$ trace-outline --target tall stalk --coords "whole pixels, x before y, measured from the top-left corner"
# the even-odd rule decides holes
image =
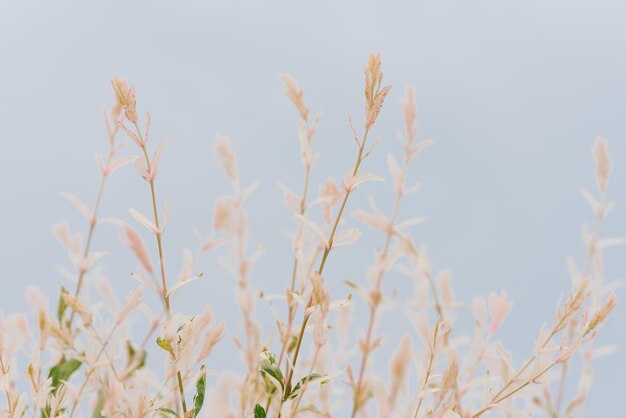
[[[164,261],[161,225],[160,227],[155,187],[155,179],[152,175],[149,182],[150,187],[152,206],[154,219],[154,223],[158,231],[155,234],[158,248],[159,262],[161,281],[161,292],[167,318],[170,319],[171,317],[170,296],[168,294],[167,284]],[[152,172],[152,168],[145,141],[136,120],[133,123],[138,137],[142,145],[141,148],[144,158],[146,166],[148,172]],[[176,371],[178,387],[181,399],[183,414],[186,414],[187,410],[186,400],[184,391],[184,387],[180,370]]]

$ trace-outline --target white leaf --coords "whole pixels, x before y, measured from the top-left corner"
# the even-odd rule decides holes
[[[118,315],[116,320],[116,324],[121,324],[131,311],[141,304],[143,301],[142,295],[143,291],[143,287],[139,287],[133,291],[126,300],[124,307]]]
[[[407,195],[411,193],[415,192],[421,188],[422,184],[421,182],[417,181],[415,184],[404,191],[404,195]]]
[[[371,227],[375,229],[380,231],[387,232],[389,228],[389,222],[385,216],[379,214],[375,215],[369,214],[362,210],[357,210],[352,213],[353,217],[365,223]]]
[[[433,144],[434,141],[428,139],[419,142],[414,146],[412,146],[409,152],[409,159],[411,160],[426,148]]]
[[[352,295],[350,294],[345,298],[329,303],[329,310],[331,311],[338,310],[350,304],[352,300]]]
[[[281,182],[277,182],[277,185],[282,189],[283,193],[283,197],[285,205],[291,214],[299,214],[301,211],[301,199],[297,196],[295,192],[287,187]]]
[[[265,252],[267,248],[265,244],[260,244],[253,254],[249,259],[250,266],[251,265],[253,265],[257,263],[261,258]]]
[[[614,246],[623,246],[626,241],[624,238],[607,238],[599,241],[599,244],[601,248],[606,248]]]
[[[319,236],[323,243],[325,248],[329,248],[329,244],[325,237],[324,233],[323,232],[319,227],[319,226],[305,217],[301,215],[295,214],[297,215],[293,215],[295,218],[301,222],[317,235]]]
[[[86,271],[90,269],[90,268],[94,263],[102,258],[108,254],[108,252],[94,252],[96,251],[89,253],[80,263],[78,267],[80,271]]]
[[[244,202],[260,184],[260,180],[259,179],[255,179],[252,183],[245,188],[241,192],[237,197],[240,204]]]
[[[84,203],[77,197],[73,195],[63,192],[61,192],[61,196],[65,198],[76,207],[87,220],[88,222],[92,222],[92,214]]]
[[[162,214],[162,222],[160,232],[162,233],[164,232],[169,221],[169,212],[170,214],[169,207],[169,201],[165,200],[163,205]]]
[[[292,292],[289,290],[287,290],[290,294],[295,304],[306,309],[307,301],[303,296],[302,294],[296,292]]]
[[[144,180],[148,181],[149,176],[149,172],[147,170],[145,162],[143,158],[141,157],[137,157],[135,161],[135,165],[140,175]]]
[[[355,190],[358,186],[366,182],[371,181],[384,181],[384,179],[374,174],[368,173],[358,174],[353,176],[349,175],[345,178],[344,183],[344,187],[346,191],[351,192]]]
[[[112,225],[121,226],[125,225],[125,222],[122,220],[118,218],[112,217],[109,217],[100,219],[99,220],[98,222],[104,224],[108,224]]]
[[[361,234],[360,230],[356,228],[350,228],[338,232],[335,234],[335,238],[333,240],[333,247],[349,245],[353,244],[357,241]]]
[[[174,286],[169,289],[167,293],[168,297],[169,297],[176,292],[185,286],[203,277],[204,276],[200,274],[190,278],[189,278],[185,280],[179,280]]]
[[[156,176],[162,153],[164,148],[164,144],[162,142],[157,148],[155,152],[151,163],[151,167],[149,181],[153,180]]]
[[[598,215],[600,209],[600,205],[597,200],[587,188],[583,187],[582,189],[581,187],[581,193],[583,197],[586,201],[596,216]]]
[[[126,156],[118,158],[112,161],[108,168],[110,174],[114,173],[117,170],[125,165],[126,165],[132,162],[137,159],[137,156],[131,155],[130,156]]]
[[[152,231],[153,233],[158,234],[160,233],[159,229],[157,228],[155,224],[142,214],[133,208],[129,208],[129,213],[140,223],[148,229]]]
[[[404,221],[397,225],[396,229],[399,231],[409,228],[409,227],[423,222],[426,219],[423,217],[414,217],[416,218],[411,218]]]
[[[404,175],[395,158],[392,154],[388,154],[387,160],[390,172],[393,180],[394,186],[397,191],[402,191],[404,184]]]
[[[192,277],[194,264],[194,259],[193,255],[189,249],[185,249],[183,253],[183,261],[181,271],[179,274],[178,279],[179,283]]]
[[[151,281],[147,279],[143,276],[139,274],[135,273],[131,273],[130,276],[136,280],[152,289],[159,294],[161,294],[161,289],[160,289]]]

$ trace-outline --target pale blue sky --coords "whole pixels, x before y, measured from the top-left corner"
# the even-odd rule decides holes
[[[48,233],[50,224],[67,218],[75,229],[84,228],[82,218],[57,194],[62,190],[80,196],[91,206],[98,178],[93,155],[107,151],[99,110],[113,101],[108,81],[115,73],[126,76],[136,85],[140,109],[153,112],[153,138],[167,141],[157,191],[171,202],[172,219],[165,244],[171,271],[177,272],[183,247],[195,247],[193,228],[208,232],[213,199],[228,188],[210,153],[215,132],[230,134],[246,179],[261,178],[261,186],[251,199],[252,244],[266,243],[269,250],[252,275],[255,287],[278,291],[285,283],[290,268],[288,243],[279,232],[293,225],[283,206],[275,180],[300,188],[301,176],[294,126],[295,114],[284,97],[278,74],[289,72],[304,85],[311,109],[321,109],[322,119],[315,145],[323,157],[312,178],[318,183],[330,176],[341,177],[353,160],[353,143],[345,116],[362,114],[362,66],[371,50],[382,53],[386,81],[394,86],[375,132],[384,138],[378,150],[367,162],[367,170],[387,175],[385,154],[399,151],[394,136],[401,123],[399,99],[406,84],[415,84],[423,136],[437,143],[420,157],[410,176],[425,183],[422,191],[406,200],[402,215],[425,215],[429,221],[415,229],[415,238],[429,247],[435,268],[450,267],[458,297],[469,302],[475,294],[506,288],[515,306],[500,337],[511,348],[518,364],[532,349],[539,325],[551,317],[557,297],[570,286],[564,257],[582,258],[581,225],[592,218],[578,191],[581,186],[593,187],[593,167],[590,150],[595,135],[607,136],[615,165],[609,193],[619,206],[604,229],[612,236],[626,236],[626,7],[621,1],[414,1],[410,2],[328,1],[305,2],[109,1],[105,2],[5,0],[0,3],[0,182],[2,205],[0,221],[1,311],[25,310],[24,289],[35,282],[54,296],[62,279],[54,268],[67,262],[63,252]],[[588,417],[619,418],[625,392],[626,359],[621,351],[598,361]],[[211,280],[180,296],[190,310],[210,302],[221,318],[237,321],[231,278],[208,259],[203,267]],[[343,279],[361,280],[379,236],[366,232],[357,246],[333,255],[327,274],[335,295],[344,293]],[[106,190],[103,214],[128,218],[126,207],[148,207],[144,186],[129,168],[117,174]],[[97,250],[114,246],[119,265],[104,265],[123,295],[132,285],[126,275],[134,265],[118,244],[117,231],[103,226],[94,244]],[[621,303],[601,336],[601,342],[626,346],[625,309]],[[350,210],[364,205],[370,193],[386,208],[390,205],[389,185],[375,184],[350,201]],[[625,248],[607,252],[607,278],[625,276]],[[386,317],[390,345],[409,323],[397,312]],[[388,289],[409,289],[405,279],[390,276]]]

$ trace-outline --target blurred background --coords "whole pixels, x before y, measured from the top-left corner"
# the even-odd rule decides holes
[[[432,138],[436,143],[418,158],[408,178],[423,182],[423,189],[405,199],[400,216],[426,216],[427,222],[414,228],[413,237],[428,247],[434,269],[450,268],[458,298],[469,303],[475,295],[506,288],[515,308],[497,336],[511,349],[517,365],[531,353],[540,325],[551,319],[558,296],[569,290],[570,281],[565,262],[567,255],[582,263],[584,252],[580,226],[592,222],[592,214],[580,194],[580,186],[595,188],[591,146],[596,135],[606,136],[615,165],[608,193],[618,206],[603,228],[607,236],[626,236],[626,5],[619,1],[417,1],[413,2],[327,1],[305,2],[109,1],[105,2],[5,0],[0,3],[0,209],[0,308],[5,314],[29,309],[23,294],[30,283],[42,287],[55,306],[59,284],[69,285],[56,268],[69,265],[65,252],[48,231],[53,223],[66,218],[74,231],[86,232],[85,220],[58,192],[66,191],[93,205],[99,175],[94,155],[108,151],[100,110],[114,103],[109,81],[117,73],[136,85],[139,113],[152,112],[152,150],[159,140],[166,144],[157,184],[158,198],[170,201],[171,219],[165,239],[166,261],[171,278],[178,274],[184,248],[197,249],[195,229],[208,236],[214,199],[230,189],[211,152],[217,131],[231,136],[245,183],[260,178],[260,186],[248,202],[251,230],[249,252],[264,243],[268,250],[251,275],[254,288],[279,294],[289,281],[291,264],[290,244],[283,231],[295,228],[275,181],[300,191],[302,176],[295,125],[298,116],[284,95],[279,75],[288,72],[305,87],[305,101],[322,118],[313,146],[322,156],[313,173],[314,185],[331,176],[340,179],[353,163],[355,150],[347,116],[362,124],[364,108],[362,67],[371,51],[382,53],[385,79],[393,88],[374,131],[382,142],[365,164],[365,170],[388,177],[386,153],[400,154],[396,133],[402,126],[400,100],[406,85],[415,84],[422,138]],[[626,308],[621,303],[598,339],[598,345],[617,344],[618,352],[598,360],[587,417],[621,417],[626,369]],[[214,259],[225,251],[218,250],[199,264],[207,279],[183,289],[173,300],[174,308],[190,315],[211,303],[218,319],[227,321],[229,336],[241,334],[232,278]],[[334,298],[347,295],[346,278],[361,283],[382,236],[366,230],[357,245],[334,252],[325,273]],[[119,217],[134,224],[126,209],[132,206],[149,213],[149,194],[132,165],[116,173],[106,187],[101,215]],[[136,285],[128,275],[137,265],[120,242],[118,227],[103,225],[97,231],[93,249],[112,251],[100,265],[121,298]],[[376,354],[376,369],[386,377],[387,357],[403,332],[413,330],[400,309],[384,313],[385,346]],[[390,182],[364,185],[349,203],[348,213],[367,204],[367,195],[374,196],[386,212],[393,201]],[[625,248],[610,248],[606,254],[606,280],[621,279],[626,273]],[[209,360],[209,369],[236,368],[239,360],[228,337]],[[394,272],[386,281],[385,292],[406,295],[413,288],[408,279]],[[256,308],[268,332],[274,327],[268,307],[260,303]],[[353,337],[364,334],[364,309],[358,307]],[[349,224],[363,227],[348,216]]]

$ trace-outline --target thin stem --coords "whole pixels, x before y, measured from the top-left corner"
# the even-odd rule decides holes
[[[159,256],[159,262],[162,286],[162,296],[168,320],[171,316],[171,312],[169,296],[167,290],[167,285],[164,262],[162,239],[162,233],[160,229],[156,197],[154,176],[149,182],[150,186],[151,196],[155,226],[159,232],[156,235],[157,244]],[[137,134],[143,146],[141,147],[145,160],[148,172],[151,172],[151,164],[141,131],[136,121],[134,123]],[[183,414],[186,414],[187,410],[184,392],[184,387],[180,370],[177,370],[177,377],[179,389],[182,400]]]
[[[294,320],[297,306],[291,305],[288,308],[288,324],[285,332],[280,353],[277,362],[277,367],[281,367],[282,360],[285,354]],[[306,212],[306,203],[310,179],[311,166],[308,163],[305,170],[305,173],[302,197],[300,203],[300,209],[299,213],[302,217]],[[294,292],[298,266],[298,261],[297,256],[295,254],[293,262],[290,292]],[[296,243],[299,243],[302,227],[298,226],[298,235],[296,238]],[[268,411],[270,406],[271,396],[268,400],[266,408],[266,414]]]
[[[568,370],[568,361],[562,362],[560,380],[557,395],[555,410],[557,418],[560,414],[560,411],[565,391],[566,381]],[[603,218],[596,213],[592,237],[595,242],[599,238],[601,231],[603,222]],[[593,257],[592,251],[589,247],[586,253],[585,262],[583,267],[582,276],[584,277],[588,275],[590,270]],[[600,193],[600,207],[602,212],[605,212],[606,195],[602,190]]]
[[[97,217],[101,203],[105,184],[109,174],[104,172],[101,175],[101,176],[91,217],[89,224],[88,234],[83,253],[83,260],[89,255],[97,221]],[[109,143],[109,150],[106,163],[107,167],[111,163],[115,152],[114,144],[118,129],[117,128],[110,134]],[[82,288],[85,274],[86,274],[87,270],[81,268],[77,280],[77,285],[74,293],[74,297],[78,297]],[[76,314],[72,310],[69,321],[70,327]]]
[[[531,364],[536,360],[538,352],[545,348],[562,327],[563,323],[567,320],[574,311],[570,306],[567,311],[563,314],[548,336],[538,349],[517,372],[492,398],[489,404],[480,410],[480,414],[472,416],[471,418],[477,417],[491,407],[488,405],[492,405],[507,397],[511,396],[511,394],[507,395],[503,398],[500,398],[511,385],[518,380]],[[576,298],[582,297],[582,293],[577,293]],[[558,363],[554,362],[551,367]],[[521,390],[521,388],[515,391]],[[572,303],[576,301],[575,299]]]
[[[555,406],[556,417],[560,416],[560,411],[562,403],[564,396],[566,383],[566,379],[568,372],[568,363],[564,362],[561,368],[561,373],[559,387],[557,394],[556,407]]]
[[[326,261],[332,248],[333,239],[340,221],[348,199],[351,193],[351,190],[346,190],[343,200],[333,226],[328,241],[327,239],[328,245],[325,249],[317,271],[321,275],[326,264]],[[286,390],[285,393],[289,393],[291,386],[294,371],[297,361],[304,334],[310,314],[305,314],[302,323],[294,354],[293,365],[289,371],[285,386]],[[352,175],[355,176],[358,172],[361,163],[363,158],[363,153],[369,131],[369,129],[365,129],[363,140],[360,144],[359,150]],[[311,297],[307,303],[307,307],[311,305],[312,301]],[[286,400],[284,396],[280,405]]]
[[[371,352],[370,347],[374,326],[379,305],[377,300],[370,308],[370,312],[362,358],[354,396],[351,417],[354,418],[360,406],[360,394],[362,387],[367,361]],[[394,235],[394,229],[398,211],[402,195],[399,191],[397,191],[388,228],[380,258],[382,263],[388,255],[392,238]],[[384,271],[381,270],[375,280],[375,293],[380,295]],[[407,172],[409,161],[406,152],[403,167],[403,173]]]
[[[479,416],[493,408],[495,405],[509,398],[517,393],[529,385],[534,381],[542,376],[555,366],[559,362],[554,361],[545,368],[531,379],[528,380],[509,392],[498,398],[493,400],[489,405],[488,404],[469,418],[478,418]]]
[[[301,387],[297,398],[292,409],[292,416],[296,416],[297,409],[303,397],[304,393],[308,386],[310,379],[305,379]],[[309,368],[309,373],[308,371],[307,376],[311,376],[318,358],[321,346],[317,346],[314,354],[313,359]]]
[[[187,408],[185,396],[183,387],[184,387],[182,380],[182,376],[179,370],[177,373],[177,378],[180,396],[181,396],[183,411],[186,416],[186,414]]]
[[[423,394],[431,376],[432,372],[432,367],[434,360],[438,334],[441,318],[438,318],[435,327],[433,335],[432,348],[431,346],[429,361],[423,385],[421,390],[419,394],[418,393],[419,400],[414,414],[414,418],[417,418],[423,401]]]
[[[88,383],[91,376],[95,370],[95,367],[90,369],[87,373],[83,382],[80,387],[75,400],[72,406],[69,417],[70,418],[72,417],[77,407],[81,397],[82,393],[86,387],[87,383]],[[104,343],[101,343],[102,346],[95,359],[93,363],[96,364],[101,356],[105,351],[106,346],[108,345],[118,326],[116,323],[113,327],[104,341]]]
[[[169,319],[171,315],[169,297],[167,293],[167,284],[164,264],[164,260],[162,244],[162,235],[159,231],[156,236],[159,258],[159,262],[161,278],[162,292],[162,296],[165,306],[166,313]],[[156,228],[160,231],[159,217],[158,214],[154,177],[149,181],[153,213]],[[148,172],[151,170],[151,162],[145,144],[141,147]],[[143,137],[136,122],[134,123],[138,136],[143,144]]]
[[[290,369],[288,375],[285,393],[281,402],[281,404],[286,400],[288,395],[291,390],[291,383],[293,375],[298,358],[304,334],[310,315],[311,314],[305,314],[300,330],[295,350],[294,355],[293,361],[293,365]]]

